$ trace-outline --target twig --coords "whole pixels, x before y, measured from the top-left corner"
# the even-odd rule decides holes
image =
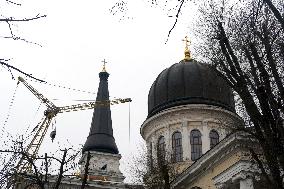
[[[7,22],[22,22],[35,20],[41,18],[48,16],[46,15],[37,15],[36,17],[28,18],[16,19],[12,17],[10,18],[4,18],[0,19],[0,23],[1,21],[4,22],[2,21]]]
[[[22,4],[18,3],[8,0],[5,1],[8,3],[10,3],[18,6],[22,6],[20,5]]]
[[[0,36],[0,38],[8,39],[19,40],[24,41],[24,42],[32,44],[37,45],[41,47],[43,46],[41,44],[26,40],[26,39],[19,37],[17,37],[13,35],[14,36]]]
[[[169,39],[169,37],[172,31],[175,27],[177,23],[181,10],[182,7],[185,1],[186,0],[181,0],[180,3],[180,5],[177,12],[175,16],[175,21],[171,29],[169,30],[166,42],[164,43],[167,43]]]
[[[10,23],[7,21],[6,23],[8,24],[10,32],[12,37],[14,37],[14,36]]]
[[[65,162],[66,157],[67,153],[67,149],[65,149],[64,152],[61,163],[60,167],[59,172],[58,178],[54,188],[57,189],[58,189],[61,183],[62,177],[63,179],[63,174]]]
[[[2,65],[7,67],[8,69],[12,69],[17,71],[27,76],[28,77],[29,77],[40,82],[45,82],[46,84],[46,81],[42,80],[32,76],[32,75],[25,72],[21,70],[20,69],[8,64],[4,62],[3,63],[3,59],[0,59],[0,64],[2,64]]]
[[[90,158],[91,156],[89,151],[88,151],[87,156],[84,172],[84,176],[82,182],[81,189],[84,189],[87,182],[87,180],[89,172],[89,166]]]

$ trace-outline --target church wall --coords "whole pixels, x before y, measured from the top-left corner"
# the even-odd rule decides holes
[[[202,154],[206,153],[210,148],[210,143],[209,132],[213,130],[217,131],[219,135],[219,141],[226,137],[235,123],[240,122],[240,118],[236,114],[214,106],[204,105],[196,105],[192,104],[190,105],[180,106],[168,109],[161,112],[152,117],[147,119],[143,124],[141,128],[141,136],[145,139],[148,148],[148,152],[152,151],[152,156],[154,160],[157,158],[157,144],[158,140],[161,136],[165,136],[166,150],[166,155],[170,161],[172,150],[172,136],[174,132],[179,131],[182,135],[182,139],[183,159],[184,163],[176,163],[180,168],[181,171],[188,166],[194,162],[191,159],[191,153],[190,134],[192,130],[196,129],[201,132],[202,148]],[[149,146],[153,145],[152,146],[152,150],[149,150]]]
[[[239,152],[230,153],[232,154],[226,156],[218,162],[214,163],[214,164],[211,168],[207,170],[197,177],[193,179],[193,182],[186,185],[186,189],[190,189],[193,187],[199,187],[203,189],[217,189],[214,183],[213,182],[213,178],[223,172],[230,167],[240,160],[242,157],[242,152],[238,151]]]
[[[120,171],[119,166],[120,165],[119,160],[121,159],[121,155],[119,154],[101,153],[103,152],[90,151],[89,173],[89,179],[94,180],[102,180],[109,181],[122,182],[124,179],[124,177]],[[87,152],[85,152],[82,157],[79,163],[81,164],[80,169],[81,175],[83,175],[85,171],[85,167],[87,159]]]

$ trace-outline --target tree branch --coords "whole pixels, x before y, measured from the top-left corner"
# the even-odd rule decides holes
[[[21,5],[20,3],[16,3],[16,2],[10,0],[6,0],[7,3],[10,3],[18,6],[22,6]]]
[[[278,10],[273,4],[271,1],[272,0],[263,0],[268,6],[273,13],[274,15],[280,23],[282,27],[283,31],[284,29],[284,19],[281,15],[281,14]]]
[[[37,15],[37,16],[30,18],[28,18],[16,19],[12,17],[8,18],[2,18],[1,17],[0,22],[23,22],[35,20],[46,17],[48,15]]]
[[[4,62],[5,61],[4,59],[0,59],[0,64],[7,67],[8,69],[12,69],[17,71],[23,74],[28,77],[38,81],[41,82],[46,82],[46,81],[39,79],[33,76],[31,75],[33,74],[29,74],[21,70],[20,69],[13,66],[9,64]]]
[[[179,7],[175,16],[175,21],[171,29],[169,30],[166,42],[166,44],[172,31],[175,27],[177,23],[179,16],[181,12],[182,7],[185,1],[186,0],[181,0],[180,3]]]
[[[90,153],[88,150],[87,156],[84,172],[84,176],[82,182],[81,189],[84,189],[87,182],[87,180],[89,172],[89,163],[90,159],[91,155],[90,157]]]
[[[67,149],[65,149],[64,152],[60,167],[59,172],[58,178],[55,186],[55,189],[58,189],[60,184],[63,177],[63,175],[64,169],[63,171],[64,166],[67,153]]]

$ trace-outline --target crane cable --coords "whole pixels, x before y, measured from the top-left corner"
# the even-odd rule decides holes
[[[60,84],[56,84],[49,82],[46,81],[42,82],[32,79],[28,78],[25,78],[25,80],[37,83],[44,84],[54,87],[60,88],[72,91],[81,92],[83,93],[94,94],[94,95],[97,94],[97,93],[85,90],[79,89],[74,88]],[[77,99],[73,100],[70,101],[96,101],[94,100],[82,100]],[[118,98],[119,97],[112,96],[108,96],[114,99]],[[60,99],[54,98],[56,99],[52,99],[55,100],[62,100]]]
[[[11,137],[10,139],[11,141],[12,136],[5,128],[8,122],[11,112],[11,110],[13,106],[15,99],[16,94],[19,84],[19,82],[17,82],[17,84],[13,92],[10,102],[7,115],[3,125],[1,129],[2,130],[1,134],[1,138],[4,138],[3,135],[5,132]],[[4,173],[4,171],[8,171],[8,169],[7,168],[12,165],[15,161],[17,157],[17,153],[16,153],[12,155],[12,156],[7,162],[4,160],[4,165],[1,170],[2,173]],[[6,177],[5,176],[1,176],[0,181],[0,186],[2,187],[4,183],[5,185],[6,179]],[[8,145],[4,140],[3,143],[6,147]],[[5,155],[5,159],[6,159],[8,155]]]
[[[37,115],[41,107],[42,103],[40,103],[33,117],[33,118],[28,125],[28,126],[24,132],[22,134],[18,133],[17,136],[17,137],[21,137],[21,136],[23,137],[27,132],[28,134],[28,132],[31,127],[32,123],[35,119],[35,118]],[[25,139],[22,140],[23,144],[24,144],[30,139],[32,135],[31,134],[36,131],[36,129],[38,126],[38,124],[37,124],[30,133],[26,136],[25,135]]]
[[[1,129],[2,131],[2,135],[3,135],[4,131],[5,132],[10,136],[12,136],[7,130],[5,131],[5,128],[8,122],[11,112],[11,110],[13,106],[15,100],[15,96],[19,85],[19,82],[17,82],[17,84],[15,88],[12,96],[10,102],[7,115],[5,120]],[[2,136],[0,136],[2,137],[4,137]]]
[[[129,145],[130,143],[130,137],[131,129],[130,131],[131,123],[131,108],[130,103],[132,102],[129,102],[129,115],[128,113],[129,118],[128,122],[129,126],[128,125],[129,131]]]
[[[38,107],[33,117],[33,118],[28,125],[28,126],[24,133],[23,134],[27,133],[31,126],[33,121],[35,120],[35,118],[37,115],[39,111],[42,104],[42,102],[41,102]],[[30,132],[32,133],[36,130],[34,129]],[[31,135],[28,136],[28,137],[29,138]]]
[[[95,92],[91,92],[86,90],[78,89],[66,86],[60,84],[56,84],[45,81],[46,82],[40,82],[36,80],[33,80],[26,78],[26,80],[42,84],[44,84],[55,87],[66,89],[73,91],[86,93],[91,94],[96,94]]]

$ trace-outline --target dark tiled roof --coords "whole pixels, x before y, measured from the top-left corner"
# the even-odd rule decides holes
[[[200,63],[194,60],[186,61],[182,60],[181,62],[175,64],[161,72],[153,83],[148,96],[148,118],[159,112],[165,109],[176,106],[180,105],[191,104],[206,104],[219,106],[234,112],[235,108],[234,100],[232,91],[224,79],[217,75],[217,74],[210,66],[206,64]]]

